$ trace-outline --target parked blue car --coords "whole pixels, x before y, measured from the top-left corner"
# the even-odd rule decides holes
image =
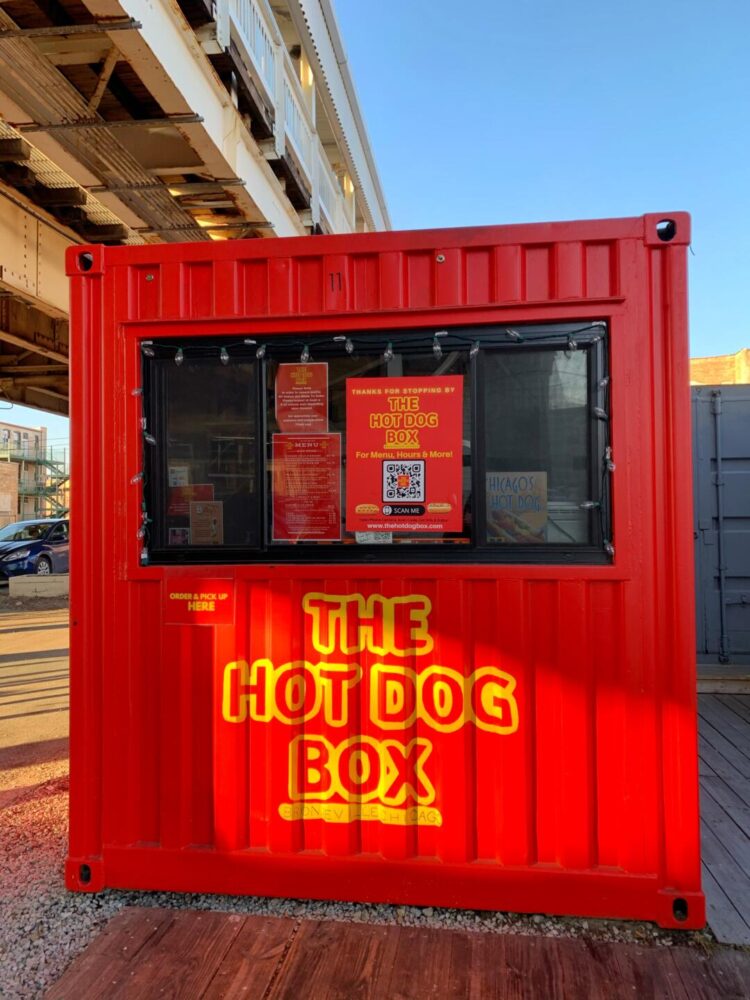
[[[46,519],[16,522],[0,529],[0,583],[6,582],[12,576],[28,574],[48,575],[54,573],[67,573],[69,568],[69,522],[63,519]]]

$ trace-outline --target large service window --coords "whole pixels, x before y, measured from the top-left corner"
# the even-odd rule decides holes
[[[293,335],[241,340],[198,338],[144,342],[144,561],[163,563],[307,561],[421,561],[604,562],[612,556],[606,325],[599,323],[320,335],[305,339]]]

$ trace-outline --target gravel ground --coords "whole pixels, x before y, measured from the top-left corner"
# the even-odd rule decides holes
[[[667,947],[679,944],[712,949],[714,942],[710,933],[668,933],[651,924],[562,918],[426,908],[270,899],[266,898],[108,891],[95,895],[67,893],[63,885],[63,863],[66,850],[68,759],[29,764],[27,747],[19,760],[5,759],[0,770],[0,865],[2,869],[2,890],[0,894],[0,997],[12,1000],[40,997],[119,909],[132,905],[221,910],[227,912],[439,927],[484,932],[583,937],[599,941],[623,941]]]

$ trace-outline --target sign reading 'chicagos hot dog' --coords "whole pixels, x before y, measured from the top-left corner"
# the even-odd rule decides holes
[[[358,378],[347,380],[347,415],[346,530],[351,531],[461,532],[462,528],[462,474],[463,376],[433,377]]]

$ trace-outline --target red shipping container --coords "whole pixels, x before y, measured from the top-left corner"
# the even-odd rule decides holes
[[[686,274],[689,216],[677,213],[616,220],[180,245],[70,248],[67,260],[72,299],[71,778],[68,888],[90,892],[110,887],[381,901],[653,920],[666,927],[698,928],[705,924],[699,849]],[[270,533],[274,364],[327,359],[331,434],[345,432],[344,386],[351,378],[387,376],[383,384],[400,396],[398,378],[461,373],[465,383],[462,476],[463,530],[425,540],[403,530],[404,518],[425,516],[431,464],[441,453],[405,433],[410,451],[375,452],[384,477],[372,507],[399,526],[395,532],[342,532],[341,542],[275,544]],[[187,485],[214,483],[215,499],[169,511],[169,484]],[[438,420],[425,398],[392,405],[397,428]],[[324,505],[336,477],[318,475],[315,504]]]

